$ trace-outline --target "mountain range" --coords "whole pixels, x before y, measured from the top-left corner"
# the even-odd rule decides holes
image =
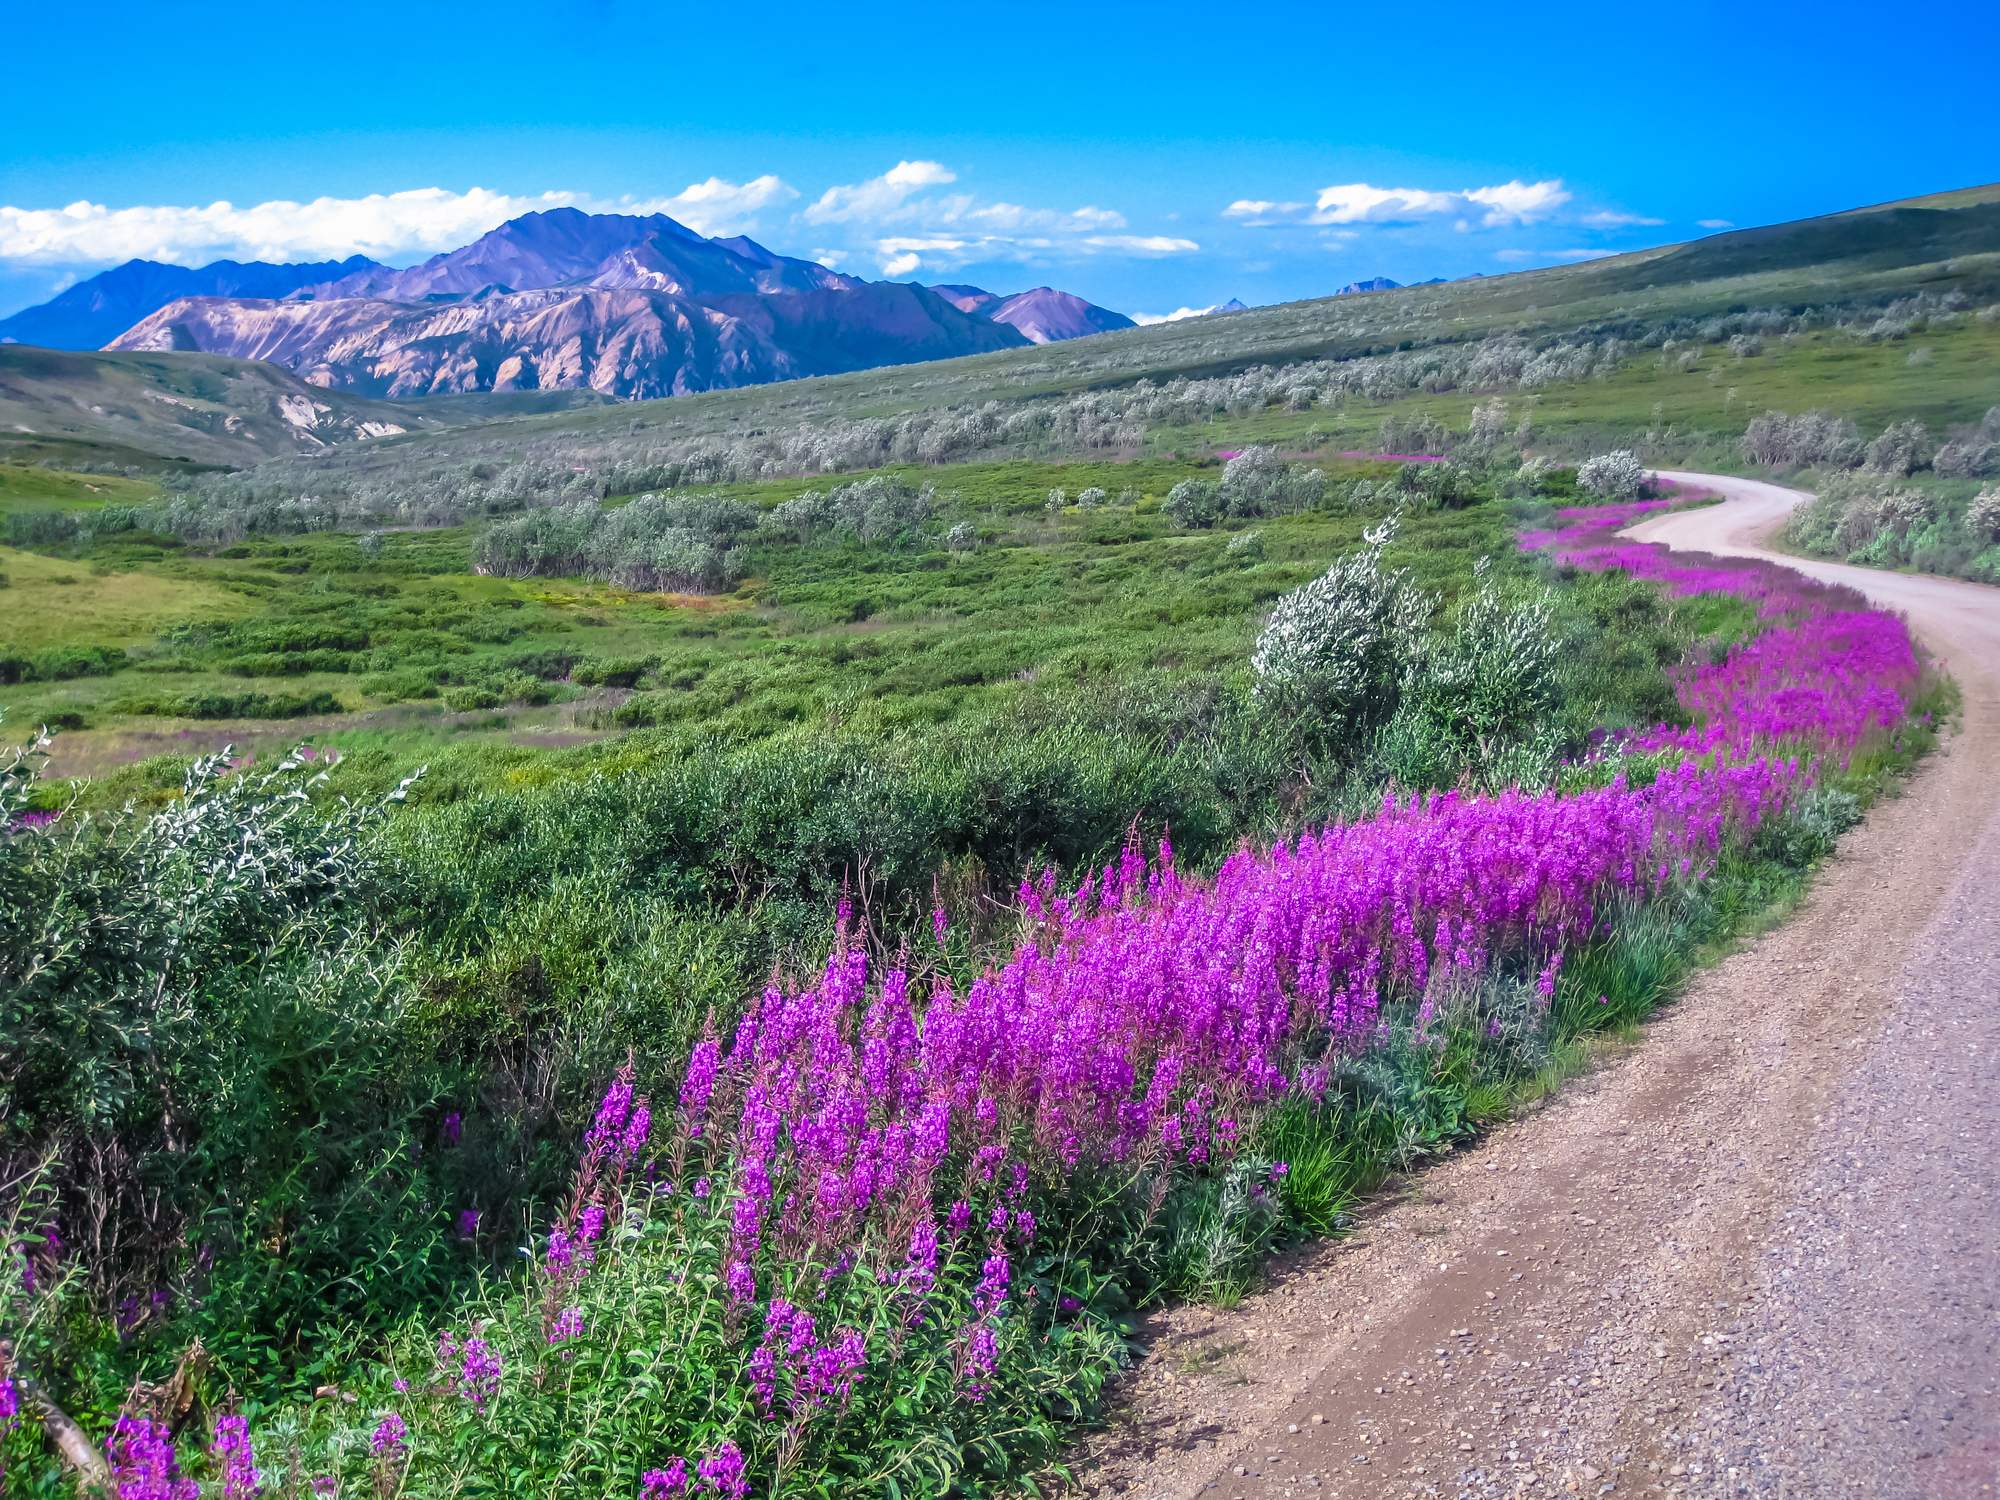
[[[384,268],[358,254],[346,260],[304,264],[242,263],[226,260],[191,269],[137,258],[71,287],[49,301],[0,320],[0,341],[69,350],[98,349],[172,299],[196,296],[278,298],[306,286]]]
[[[706,238],[667,216],[591,215],[567,208],[525,215],[460,248],[400,271],[363,258],[302,266],[222,263],[192,271],[135,260],[0,324],[0,336],[60,348],[93,342],[111,351],[205,353],[276,363],[313,385],[375,398],[584,389],[626,401],[979,353],[1136,326],[1123,316],[1046,286],[1008,298],[975,288],[872,282],[774,252],[746,237]]]
[[[1092,304],[1073,294],[1044,287],[1006,297],[971,285],[949,284],[928,288],[964,312],[1013,327],[1034,343],[1043,344],[1138,326],[1135,321],[1123,315]]]

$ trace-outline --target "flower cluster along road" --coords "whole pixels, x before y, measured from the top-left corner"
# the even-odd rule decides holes
[[[1875,611],[1901,616],[1963,689],[1963,727],[1896,798],[1851,832],[1795,917],[1702,974],[1635,1046],[1555,1102],[1374,1205],[1356,1236],[1288,1259],[1261,1293],[1231,1312],[1185,1307],[1154,1320],[1155,1357],[1126,1387],[1126,1421],[1096,1445],[1086,1487],[1175,1500],[1275,1500],[1280,1497],[1596,1495],[1982,1497],[2000,1492],[2000,1019],[2000,589],[1787,558],[1759,545],[1803,495],[1750,481],[1675,475],[1722,493],[1723,505],[1638,518],[1619,545],[1664,543],[1662,568],[1796,568],[1803,587],[1860,591]]]

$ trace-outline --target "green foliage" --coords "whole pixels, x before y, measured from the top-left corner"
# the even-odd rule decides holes
[[[315,808],[311,773],[296,759],[258,777],[230,775],[224,755],[195,760],[179,797],[155,813],[99,819],[73,811],[52,822],[14,821],[36,797],[35,749],[0,769],[0,1037],[0,1158],[8,1182],[44,1192],[53,1219],[94,1225],[81,1292],[133,1342],[123,1359],[198,1331],[229,1368],[251,1383],[311,1379],[345,1328],[386,1329],[412,1305],[465,1278],[425,1200],[442,1184],[410,1159],[429,1089],[405,1047],[411,994],[397,949],[382,942],[370,916],[375,869],[360,840],[382,806]],[[87,1376],[92,1326],[78,1321],[39,1377],[57,1388]]]

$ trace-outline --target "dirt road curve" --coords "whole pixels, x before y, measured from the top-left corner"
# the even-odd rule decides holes
[[[1269,1290],[1229,1313],[1182,1308],[1155,1323],[1156,1355],[1128,1385],[1122,1419],[1098,1444],[1083,1481],[1145,1500],[1304,1500],[1315,1497],[1639,1495],[1992,1499],[2000,1494],[2000,810],[2000,589],[1777,558],[1901,610],[1965,688],[1964,730],[1919,773],[1907,796],[1876,808],[1789,923],[1704,974],[1636,1048],[1478,1150],[1442,1164],[1370,1214],[1363,1233],[1277,1269]],[[1799,496],[1766,484],[1701,476],[1732,498],[1719,508],[1652,519],[1631,534],[1682,548],[1751,554]]]

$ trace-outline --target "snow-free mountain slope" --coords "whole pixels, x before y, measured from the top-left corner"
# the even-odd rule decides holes
[[[929,289],[964,312],[982,314],[1006,300],[1003,296],[968,284],[942,284],[933,286]]]
[[[53,299],[0,321],[0,340],[65,350],[98,349],[170,300],[185,296],[280,297],[313,283],[386,269],[358,254],[346,260],[304,264],[242,263],[226,260],[191,269],[137,258],[72,286]]]
[[[1092,304],[1075,295],[1043,286],[1005,299],[985,312],[993,322],[1010,325],[1039,345],[1138,326],[1131,318]]]
[[[110,346],[128,350],[195,350],[277,362],[316,385],[382,397],[585,388],[624,400],[665,396],[1017,347],[1027,340],[1012,328],[970,315],[919,286],[861,281],[813,262],[778,255],[748,238],[705,240],[667,216],[589,215],[563,208],[513,220],[471,245],[402,272],[375,270],[308,288],[287,299],[179,298],[133,326]]]
[[[0,345],[0,431],[24,446],[50,445],[93,460],[127,453],[242,468],[266,459],[320,454],[337,445],[424,431],[446,424],[427,413],[312,387],[278,365],[204,355],[61,351],[26,345]]]

